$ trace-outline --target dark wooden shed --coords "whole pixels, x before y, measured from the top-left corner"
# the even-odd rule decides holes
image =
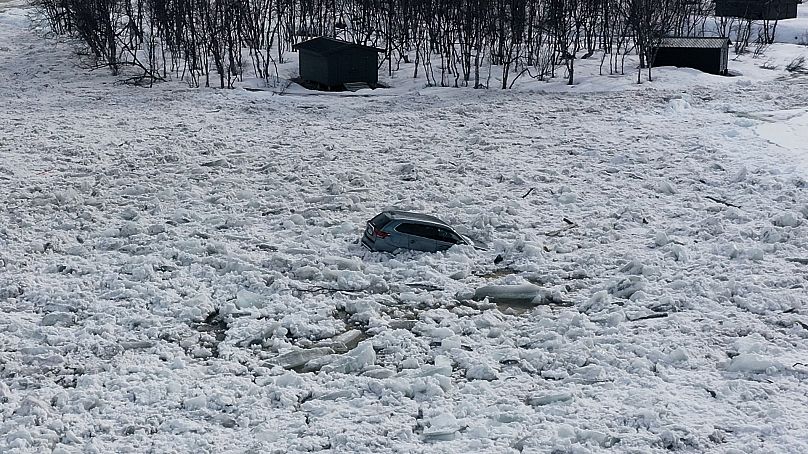
[[[735,17],[753,20],[774,20],[796,18],[798,0],[715,0],[715,16],[724,17]]]
[[[315,84],[324,89],[340,89],[347,83],[364,83],[375,89],[378,83],[378,53],[385,50],[326,37],[318,37],[313,39],[293,45],[293,49],[299,51],[299,64],[300,78],[307,82]]]
[[[722,37],[665,37],[655,49],[655,56],[652,66],[672,66],[693,68],[708,73],[722,75],[726,75],[729,47],[730,42],[728,38]]]

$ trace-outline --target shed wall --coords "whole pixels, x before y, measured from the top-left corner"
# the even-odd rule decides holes
[[[713,74],[725,74],[727,53],[725,47],[704,49],[705,48],[686,48],[662,47],[657,50],[653,65],[654,67],[661,66],[668,66],[687,67]]]
[[[797,0],[771,0],[767,1],[755,0],[715,0],[715,15],[722,17],[737,17],[755,20],[769,20],[797,18]]]
[[[299,65],[300,77],[305,80],[329,87],[337,87],[349,82],[364,82],[374,86],[378,83],[378,54],[376,50],[357,47],[346,46],[345,48],[330,52],[324,53],[306,49],[299,49]]]
[[[349,48],[329,56],[332,70],[334,85],[339,85],[348,82],[364,82],[374,85],[378,83],[378,57],[377,52],[358,48]]]
[[[317,53],[307,50],[300,49],[299,54],[299,67],[300,77],[305,80],[319,83],[325,85],[329,85],[329,71],[326,58]]]

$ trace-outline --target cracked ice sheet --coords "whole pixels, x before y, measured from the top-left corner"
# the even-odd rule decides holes
[[[808,145],[805,141],[805,131],[808,127],[808,111],[803,108],[789,111],[763,113],[771,119],[757,126],[758,133],[767,140],[779,146],[782,151],[784,165],[793,165],[798,168],[801,173],[808,174]]]
[[[804,353],[806,349],[805,266],[786,258],[807,257],[805,175],[777,160],[779,151],[753,129],[760,121],[728,112],[768,112],[804,108],[808,96],[802,86],[771,78],[715,78],[684,70],[659,70],[659,82],[636,87],[631,75],[599,82],[596,66],[581,65],[593,92],[568,94],[404,88],[398,96],[354,98],[282,97],[238,91],[191,90],[176,82],[146,90],[113,84],[114,78],[76,68],[70,46],[31,35],[21,12],[0,13],[0,113],[0,209],[0,404],[0,452],[161,450],[208,452],[349,450],[370,452],[569,451],[766,450],[807,451]],[[356,242],[367,219],[389,205],[435,213],[492,246],[487,252],[458,247],[445,253],[384,255],[365,252]],[[455,299],[486,285],[524,285],[529,283],[575,304],[571,307],[539,307],[517,316],[501,312],[494,305]],[[302,348],[317,352],[318,374],[283,370],[274,360]],[[357,327],[369,338],[346,354],[332,353],[330,338]],[[758,74],[750,61],[744,73]]]

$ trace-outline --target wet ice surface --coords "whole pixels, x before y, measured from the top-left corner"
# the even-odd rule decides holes
[[[145,449],[211,452],[258,450],[301,451],[600,451],[806,450],[806,277],[806,180],[755,127],[762,121],[735,113],[785,111],[806,105],[805,87],[781,80],[727,82],[720,87],[660,85],[627,92],[555,94],[428,89],[381,98],[295,97],[237,91],[193,90],[171,83],[149,90],[113,85],[114,79],[73,67],[69,47],[30,36],[18,14],[0,16],[7,49],[0,52],[0,186],[0,347],[0,451],[81,450],[104,452]],[[463,246],[437,254],[367,252],[356,242],[367,218],[390,206],[436,214],[492,247],[486,252]]]

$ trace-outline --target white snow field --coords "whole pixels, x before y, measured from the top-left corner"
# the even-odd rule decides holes
[[[190,88],[178,81],[147,89],[121,85],[104,71],[83,69],[71,45],[32,34],[23,8],[0,9],[0,207],[0,452],[513,452],[808,452],[808,170],[806,166],[808,79],[790,76],[781,68],[808,48],[781,43],[768,50],[779,69],[767,70],[749,56],[729,64],[743,76],[725,78],[669,68],[655,71],[657,81],[635,85],[635,75],[603,76],[582,61],[579,86],[525,81],[511,91],[426,88],[403,74],[386,80],[397,89],[358,92],[359,96],[323,96]],[[436,214],[490,247],[486,252],[458,246],[444,253],[371,254],[357,244],[366,220],[388,206]]]

